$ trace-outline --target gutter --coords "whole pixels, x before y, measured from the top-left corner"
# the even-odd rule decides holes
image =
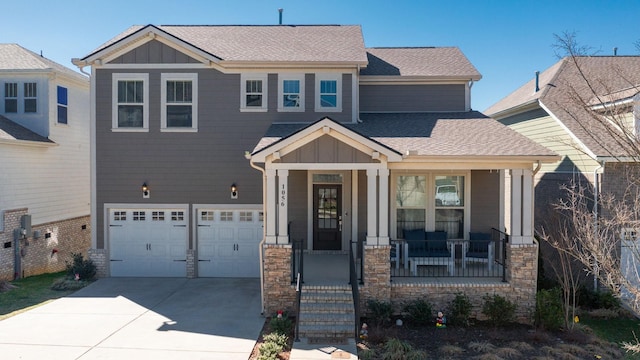
[[[600,184],[599,179],[599,173],[601,174],[605,165],[606,161],[602,160],[604,161],[599,162],[599,166],[595,168],[593,172],[594,178],[594,208],[593,210],[595,226],[594,228],[597,233],[598,230],[599,215],[598,208],[599,188]],[[593,283],[594,291],[597,291],[598,287],[598,283],[597,276],[594,276]],[[597,263],[598,262],[594,261],[593,270],[595,275],[597,270]]]
[[[77,58],[72,58],[72,63],[79,68],[79,71],[84,74],[90,78],[91,78],[91,74],[83,70],[84,67],[89,65],[87,61],[85,60],[81,60]]]
[[[265,311],[264,298],[264,257],[263,252],[264,246],[266,239],[266,228],[263,224],[263,237],[259,244],[259,251],[260,273],[260,279],[261,301],[261,313],[263,316]],[[262,203],[263,207],[263,220],[266,220],[266,216],[269,216],[266,212],[266,174],[265,169],[258,166],[253,163],[251,154],[248,152],[245,153],[245,158],[249,160],[249,163],[251,167],[261,172],[263,181],[263,199]]]

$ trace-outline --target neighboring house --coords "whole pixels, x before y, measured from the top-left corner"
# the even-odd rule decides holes
[[[488,115],[562,156],[562,161],[556,164],[543,164],[536,177],[536,228],[553,226],[553,204],[564,196],[561,186],[574,182],[588,188],[587,194],[612,194],[618,199],[622,199],[632,180],[637,179],[640,169],[637,164],[639,151],[629,146],[628,138],[638,137],[639,116],[637,111],[640,79],[640,56],[585,56],[573,58],[564,58],[486,110]],[[601,122],[607,115],[610,122]],[[618,121],[612,121],[612,113]]]
[[[296,262],[292,264],[293,242],[300,239],[307,252],[305,265],[320,261],[319,268],[305,267],[306,284],[347,285],[349,270],[347,255],[352,243],[359,244],[358,258],[361,302],[372,299],[397,303],[425,297],[442,307],[458,292],[467,292],[478,305],[486,293],[503,294],[519,304],[519,316],[526,320],[535,305],[537,246],[533,238],[533,170],[536,164],[557,161],[557,155],[487,116],[470,109],[470,89],[481,76],[458,48],[365,48],[360,26],[134,26],[73,63],[80,67],[91,66],[92,95],[92,256],[102,276],[261,277],[265,312],[294,307]],[[472,255],[467,248],[470,233],[492,234],[496,248],[480,265],[466,262]],[[445,248],[437,254],[427,249],[418,257],[408,241],[409,233],[424,242],[427,235],[442,239]],[[482,279],[469,277],[469,269],[478,265]],[[509,244],[501,242],[509,229]]]
[[[64,270],[73,253],[86,253],[90,246],[90,229],[89,102],[89,78],[15,44],[0,44],[0,246],[0,280],[10,280],[19,277]]]

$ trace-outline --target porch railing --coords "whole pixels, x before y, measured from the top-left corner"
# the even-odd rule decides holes
[[[431,240],[408,240],[400,239],[391,241],[392,248],[390,256],[391,278],[415,277],[420,278],[437,277],[500,278],[506,282],[506,246],[510,235],[497,229],[491,228],[490,238],[480,245],[468,240],[448,238],[445,247],[442,240],[439,246]]]
[[[354,305],[354,315],[355,319],[354,324],[355,324],[354,335],[357,342],[359,333],[360,311],[360,303],[359,288],[359,284],[362,284],[362,277],[359,281],[356,269],[356,264],[358,261],[358,255],[359,251],[354,251],[354,243],[358,250],[361,246],[361,242],[351,242],[349,249],[350,278],[350,283],[352,290],[353,299]],[[360,258],[360,262],[362,265],[362,258]]]
[[[294,341],[298,342],[300,341],[299,334],[300,310],[302,291],[303,284],[304,256],[304,250],[302,246],[303,242],[302,240],[293,241],[292,262],[292,283],[296,283],[296,311],[295,332],[295,336]],[[295,277],[295,281],[293,280]]]

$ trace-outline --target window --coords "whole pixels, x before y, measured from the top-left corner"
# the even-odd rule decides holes
[[[131,73],[129,74],[113,74],[112,81],[112,96],[113,100],[112,117],[112,129],[122,131],[148,131],[148,74],[141,74]]]
[[[37,83],[33,82],[28,83],[24,83],[24,113],[37,113]]]
[[[165,212],[163,211],[153,211],[152,214],[152,221],[164,221],[165,219]]]
[[[61,124],[67,124],[68,122],[67,116],[68,104],[68,91],[66,87],[57,86],[57,122]]]
[[[279,83],[279,100],[278,111],[304,111],[305,107],[304,90],[305,87],[304,82],[304,75],[293,75],[289,74],[283,75],[279,76],[280,85]]]
[[[221,211],[220,214],[220,221],[225,222],[232,222],[233,220],[233,212],[231,211]]]
[[[239,214],[239,221],[242,222],[253,222],[253,212],[251,211],[240,211]]]
[[[161,131],[192,131],[197,129],[197,74],[187,74],[178,73],[174,74],[161,74],[161,80],[162,86],[161,91],[162,103],[161,126]]]
[[[214,211],[201,211],[201,220],[206,221],[214,221]]]
[[[114,221],[126,221],[126,211],[114,211]]]
[[[266,111],[268,107],[267,92],[267,75],[255,74],[241,74],[241,111]]]
[[[404,175],[395,177],[395,216],[397,236],[402,238],[404,230],[424,229],[428,231],[446,231],[449,239],[461,239],[465,237],[467,210],[465,200],[465,176],[459,175],[416,174],[414,175]]]
[[[133,221],[145,221],[146,219],[146,212],[144,211],[133,211]]]
[[[17,104],[18,102],[17,95],[18,83],[5,83],[4,86],[5,109],[5,113],[17,113]]]
[[[315,102],[316,111],[341,111],[342,102],[341,101],[341,74],[317,74],[316,77],[316,104]]]
[[[184,221],[184,211],[172,211],[171,214],[171,220],[174,221]]]

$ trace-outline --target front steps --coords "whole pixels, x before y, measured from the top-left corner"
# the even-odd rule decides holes
[[[299,329],[299,337],[306,338],[329,339],[338,340],[353,339],[355,336],[355,312],[353,302],[352,290],[350,286],[346,285],[344,286],[303,286],[302,291],[300,308]]]

